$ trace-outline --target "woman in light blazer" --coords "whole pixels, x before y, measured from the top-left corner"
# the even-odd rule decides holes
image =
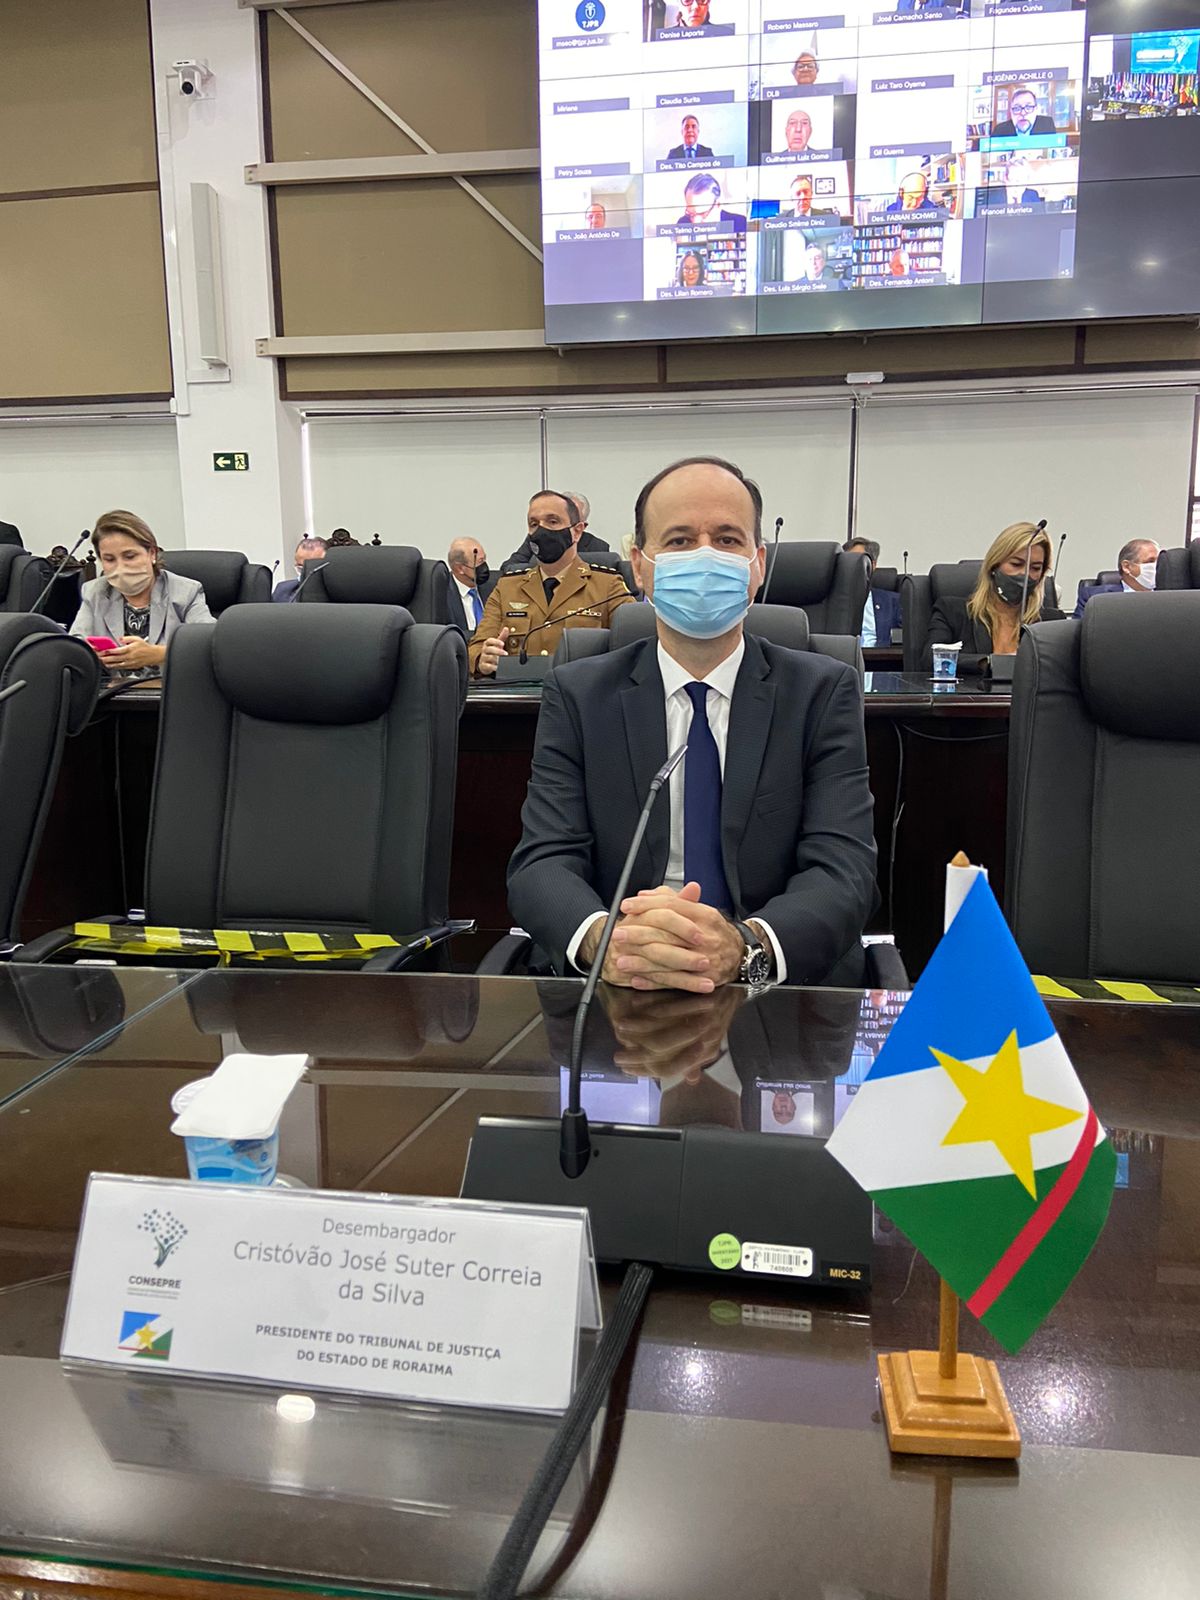
[[[101,575],[83,585],[80,609],[69,632],[82,637],[106,637],[115,640],[118,647],[101,652],[105,667],[122,672],[138,671],[143,675],[161,670],[170,636],[184,623],[214,623],[200,583],[164,571],[156,538],[143,520],[128,511],[105,512],[97,521],[91,537]]]

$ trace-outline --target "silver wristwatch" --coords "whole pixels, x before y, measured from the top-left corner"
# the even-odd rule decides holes
[[[739,970],[739,981],[752,986],[760,986],[770,981],[773,964],[772,954],[748,925],[735,919],[734,924],[746,947]]]

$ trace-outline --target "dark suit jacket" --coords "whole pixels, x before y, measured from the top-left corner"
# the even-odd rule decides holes
[[[668,151],[666,160],[681,160],[688,159],[685,145],[681,144]],[[713,159],[713,152],[711,148],[703,145],[696,145],[692,159]]]
[[[467,630],[466,616],[454,576],[447,569],[447,602],[451,624],[458,628],[469,638],[474,630]],[[499,573],[489,573],[488,582],[479,588],[480,601],[485,605],[487,600],[499,579]]]
[[[272,602],[289,603],[293,601],[301,580],[296,578],[282,581],[275,586],[271,596]]]
[[[1077,598],[1077,605],[1073,614],[1076,619],[1082,617],[1086,605],[1091,598],[1097,594],[1118,593],[1123,591],[1123,584],[1107,584],[1099,585],[1082,582],[1078,585]]]
[[[726,877],[739,917],[760,916],[770,923],[784,952],[789,983],[806,984],[824,980],[844,956],[859,954],[858,939],[876,902],[873,804],[868,782],[861,688],[853,670],[824,656],[786,649],[747,636],[731,708],[722,802],[722,844]],[[553,670],[545,682],[520,843],[508,866],[509,905],[513,917],[564,972],[566,947],[582,921],[609,905],[651,778],[666,758],[666,711],[655,638],[609,653],[572,662]],[[631,877],[628,893],[663,883],[671,835],[669,798],[659,796]]]
[[[935,643],[952,643],[962,641],[964,656],[992,655],[993,649],[992,639],[986,624],[969,616],[966,598],[944,597],[933,606],[923,659],[924,667],[931,667],[932,659],[931,646]],[[1043,605],[1039,621],[1063,620],[1064,612]]]
[[[585,557],[589,552],[600,551],[609,551],[610,547],[603,541],[586,530],[581,537],[577,550],[579,555]],[[508,557],[503,565],[516,562],[532,564],[535,558],[527,537],[520,546]]]
[[[1020,134],[1011,118],[996,124],[991,131],[991,138],[1017,138],[1038,135],[1053,134],[1057,131],[1052,117],[1042,114],[1036,117],[1027,135]]]
[[[876,642],[877,647],[890,646],[892,629],[901,628],[901,613],[899,595],[894,591],[873,588],[869,594],[874,607]]]

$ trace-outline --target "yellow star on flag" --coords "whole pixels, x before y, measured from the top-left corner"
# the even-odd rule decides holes
[[[1025,1093],[1023,1085],[1019,1050],[1014,1029],[988,1067],[981,1071],[930,1046],[932,1053],[951,1078],[966,1103],[942,1142],[944,1146],[991,1141],[1029,1194],[1036,1200],[1031,1140],[1034,1134],[1055,1130],[1080,1118],[1084,1113]]]
[[[136,1340],[143,1349],[148,1349],[152,1348],[154,1341],[154,1336],[151,1325],[147,1324],[138,1329],[135,1335]]]

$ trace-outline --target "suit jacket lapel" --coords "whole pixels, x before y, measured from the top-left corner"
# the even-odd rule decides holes
[[[652,779],[667,757],[665,700],[662,680],[658,669],[656,640],[650,639],[639,651],[630,672],[630,681],[620,694],[620,698],[635,797],[635,816],[644,803]],[[669,796],[660,796],[652,810],[645,839],[635,867],[635,874],[643,876],[649,886],[657,887],[664,880],[669,854],[670,824]]]
[[[101,605],[101,620],[108,636],[118,641],[124,636],[124,598],[114,589],[110,587]]]
[[[747,827],[772,722],[776,690],[765,655],[755,639],[745,634],[745,655],[736,680],[731,704],[722,790],[721,827],[723,860],[727,882],[737,911],[741,909],[741,893],[737,867],[739,848]]]
[[[160,574],[151,591],[150,613],[148,638],[150,643],[159,644],[165,642],[166,623],[169,604],[168,582],[164,574]]]

